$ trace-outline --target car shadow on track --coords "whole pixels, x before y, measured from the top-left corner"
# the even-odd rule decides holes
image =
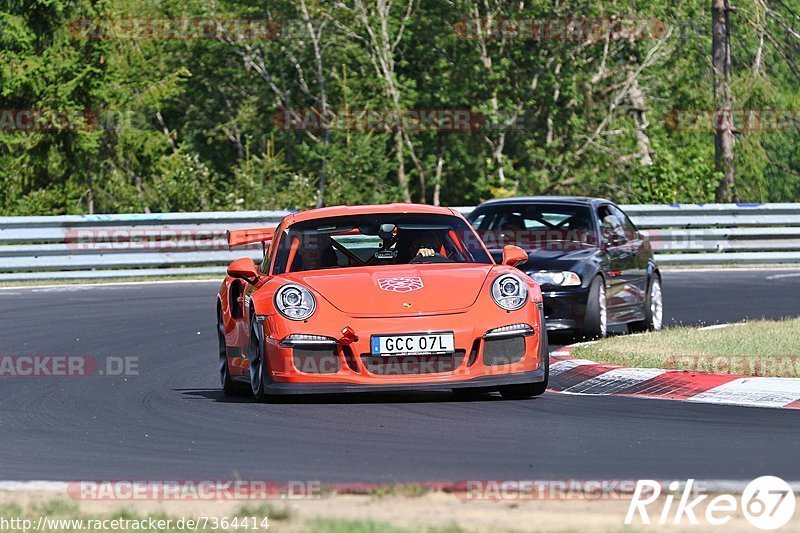
[[[459,403],[497,401],[510,401],[502,399],[498,393],[488,393],[465,396],[458,396],[452,392],[444,390],[440,392],[414,392],[384,393],[372,392],[310,395],[276,396],[268,403],[281,404],[349,404],[412,403]],[[173,389],[190,399],[204,399],[224,403],[257,403],[250,395],[234,396],[225,396],[220,389]],[[516,401],[535,401],[536,397],[530,400],[513,400]]]

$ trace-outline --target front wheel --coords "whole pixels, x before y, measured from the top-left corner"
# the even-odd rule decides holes
[[[590,286],[583,326],[580,333],[582,337],[589,339],[605,338],[607,334],[607,307],[605,285],[602,276],[596,276],[593,280]]]
[[[250,380],[252,393],[255,399],[260,402],[265,402],[269,399],[269,395],[265,391],[265,377],[267,374],[267,362],[264,350],[264,344],[262,338],[261,327],[254,317],[251,321],[249,353],[250,369]]]
[[[655,272],[650,281],[645,302],[645,320],[634,322],[628,324],[628,328],[630,332],[660,331],[663,326],[663,299],[660,276]]]

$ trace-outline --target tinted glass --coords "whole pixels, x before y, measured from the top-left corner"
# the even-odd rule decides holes
[[[383,266],[413,263],[480,263],[491,264],[492,260],[482,247],[472,229],[460,218],[444,215],[396,214],[379,214],[319,219],[294,224],[284,232],[279,241],[273,273],[293,272],[366,266]]]
[[[470,220],[489,249],[499,249],[506,245],[512,244],[528,249],[557,247],[564,248],[591,246],[596,243],[594,224],[591,209],[587,206],[566,204],[531,203],[527,204],[504,204],[487,206],[470,215]]]

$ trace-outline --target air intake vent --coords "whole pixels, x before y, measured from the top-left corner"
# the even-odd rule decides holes
[[[484,365],[492,366],[515,363],[520,361],[525,353],[525,338],[521,336],[504,338],[494,339],[486,339],[484,345],[484,350],[483,359]]]
[[[293,349],[293,360],[295,368],[300,372],[312,374],[330,374],[339,372],[340,368],[340,359],[335,347],[320,346],[320,347],[309,346],[307,347],[297,347]]]

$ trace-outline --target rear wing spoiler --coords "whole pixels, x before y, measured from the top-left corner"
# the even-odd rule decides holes
[[[252,229],[230,230],[227,231],[227,238],[229,249],[255,243],[262,243],[262,247],[266,248],[267,244],[272,241],[276,228],[250,228]]]

